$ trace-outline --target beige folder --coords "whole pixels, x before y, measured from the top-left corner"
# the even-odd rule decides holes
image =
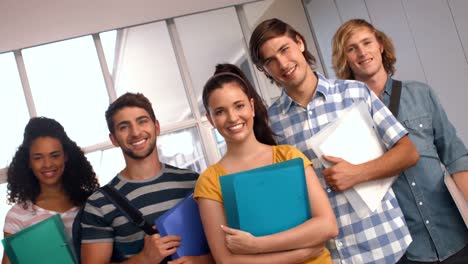
[[[468,204],[460,190],[458,188],[451,176],[446,174],[444,178],[444,181],[461,215],[467,227],[468,227]]]

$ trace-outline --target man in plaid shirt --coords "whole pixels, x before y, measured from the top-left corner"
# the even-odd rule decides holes
[[[342,192],[359,183],[392,176],[415,164],[419,157],[415,147],[408,137],[407,132],[378,98],[363,83],[349,80],[329,80],[311,68],[315,62],[315,57],[308,51],[303,36],[289,25],[278,19],[270,19],[259,24],[252,34],[249,47],[252,59],[258,69],[264,72],[266,76],[283,88],[281,96],[268,109],[273,131],[277,134],[278,144],[291,144],[303,151],[311,160],[334,209],[339,228],[339,235],[327,244],[332,256],[334,263],[395,263],[401,258],[412,240],[395,196],[393,190],[388,191],[376,210],[363,218],[358,216]],[[382,141],[388,150],[385,154],[374,160],[360,164],[352,164],[338,157],[324,156],[323,158],[334,165],[325,170],[308,144],[308,139],[339,117],[343,111],[358,101],[365,101]]]

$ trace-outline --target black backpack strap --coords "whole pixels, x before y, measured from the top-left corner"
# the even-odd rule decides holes
[[[144,218],[142,213],[136,208],[132,205],[128,199],[119,193],[116,189],[109,185],[106,185],[100,188],[101,193],[109,199],[127,218],[135,224],[147,234],[150,235],[156,234],[157,232]]]
[[[398,80],[392,80],[392,92],[390,96],[390,100],[389,109],[396,118],[398,115],[400,99],[402,86],[402,82]]]

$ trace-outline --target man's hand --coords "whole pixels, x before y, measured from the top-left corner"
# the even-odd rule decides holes
[[[144,247],[142,251],[146,263],[159,263],[166,257],[175,253],[177,248],[181,242],[181,238],[178,236],[167,236],[161,237],[158,233],[150,236],[145,236],[144,241]]]
[[[225,226],[221,226],[221,227],[225,234],[225,243],[227,248],[234,254],[252,254],[261,253],[256,242],[256,237],[247,232],[236,229],[230,228]]]
[[[327,161],[334,164],[334,165],[330,167],[323,170],[323,174],[324,178],[327,183],[333,190],[338,191],[342,191],[346,190],[363,181],[361,178],[363,175],[363,173],[358,165],[354,165],[340,158],[329,156],[323,155],[322,157]]]
[[[169,261],[168,264],[208,264],[215,263],[211,255],[209,253],[208,255],[196,256],[187,256],[181,257],[175,260]]]

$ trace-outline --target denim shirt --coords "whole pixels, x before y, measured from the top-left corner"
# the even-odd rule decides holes
[[[409,228],[413,241],[407,251],[406,256],[409,260],[427,262],[431,261],[444,260],[463,248],[468,242],[468,230],[444,183],[444,173],[441,162],[451,174],[468,169],[468,150],[457,135],[454,127],[449,121],[445,112],[432,89],[424,83],[413,81],[403,81],[399,109],[397,118],[409,132],[409,136],[419,152],[420,158],[417,164],[403,172],[397,179],[393,187]],[[382,95],[382,100],[388,107],[392,86],[392,78],[387,79],[385,90]]]

